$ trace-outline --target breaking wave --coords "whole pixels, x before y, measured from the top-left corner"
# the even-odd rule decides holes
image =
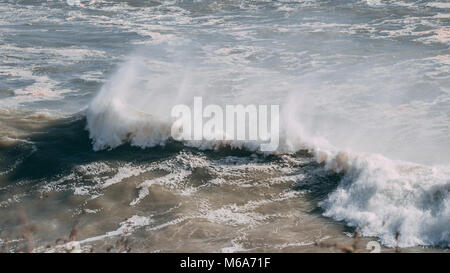
[[[325,137],[313,134],[296,113],[300,101],[288,95],[280,102],[282,111],[281,116],[281,131],[279,148],[273,154],[294,153],[300,150],[307,150],[327,169],[344,174],[339,186],[324,200],[319,204],[324,209],[324,215],[346,223],[357,228],[364,236],[377,236],[385,246],[398,246],[405,247],[419,245],[450,246],[450,169],[448,165],[414,163],[407,160],[394,159],[378,153],[361,151],[347,147],[341,148],[333,144]],[[238,94],[231,98],[212,92],[207,92],[205,80],[205,72],[192,70],[187,75],[178,71],[161,75],[152,75],[151,79],[146,78],[148,71],[145,67],[149,65],[138,58],[131,58],[104,86],[91,103],[87,111],[87,128],[93,143],[94,150],[111,149],[126,143],[143,148],[164,145],[171,140],[171,126],[173,121],[170,117],[171,106],[181,103],[189,104],[189,100],[198,95],[204,96],[211,101],[218,100],[222,103],[245,101],[245,97]],[[229,147],[258,152],[261,143],[253,141],[208,141],[185,141],[183,145],[205,149],[216,149],[222,147]],[[265,102],[254,97],[247,101]],[[396,233],[401,235],[396,240]]]

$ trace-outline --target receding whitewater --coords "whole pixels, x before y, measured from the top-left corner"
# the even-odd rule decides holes
[[[68,1],[0,1],[0,252],[34,251],[39,252],[93,251],[104,252],[180,252],[189,251],[232,252],[247,251],[300,252],[347,251],[368,252],[367,243],[377,240],[382,246],[381,251],[448,251],[450,239],[450,5],[445,1],[140,1]],[[201,96],[205,104],[280,105],[280,146],[272,153],[258,151],[258,143],[233,141],[173,141],[170,136],[172,106],[179,104],[192,105],[194,96]]]

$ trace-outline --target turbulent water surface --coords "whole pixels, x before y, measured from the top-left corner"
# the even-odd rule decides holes
[[[305,252],[338,251],[354,243],[353,234],[357,232],[363,236],[357,243],[357,251],[366,251],[366,243],[375,239],[383,245],[382,251],[394,251],[397,245],[404,251],[449,251],[450,240],[450,5],[447,1],[373,0],[184,1],[94,0],[87,1],[0,0],[0,251],[135,251],[139,252],[206,251],[217,252],[260,251]],[[194,96],[202,96],[205,104],[280,104],[280,145],[276,152],[262,153],[254,141],[174,141],[170,138],[171,110],[175,104],[192,104]]]

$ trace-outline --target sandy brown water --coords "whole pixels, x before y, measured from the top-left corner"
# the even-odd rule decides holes
[[[11,123],[11,127],[32,129],[25,124],[27,119],[34,120],[32,128],[37,132],[26,137],[31,144],[11,140],[2,143],[2,160],[9,160],[12,169],[1,176],[0,219],[1,250],[7,252],[31,251],[38,252],[67,252],[71,251],[98,252],[342,252],[350,251],[368,252],[367,243],[377,238],[355,238],[355,231],[344,224],[322,216],[317,204],[337,186],[341,176],[324,169],[306,151],[275,156],[264,156],[238,150],[202,151],[173,143],[163,147],[148,149],[125,147],[110,151],[92,152],[85,130],[83,119],[47,120],[40,116],[30,116],[17,123]],[[444,250],[429,248],[402,248],[401,252],[439,252]],[[21,149],[26,156],[18,159],[7,156]],[[395,252],[395,249],[382,247],[381,252]],[[40,119],[41,126],[36,125]]]

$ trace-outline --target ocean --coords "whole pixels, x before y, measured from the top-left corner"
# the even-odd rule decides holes
[[[343,252],[370,252],[370,246],[380,244],[380,252],[448,252],[450,245],[450,3],[445,0],[247,0],[202,1],[198,0],[139,1],[135,0],[0,0],[0,252]],[[175,105],[192,105],[195,97],[202,97],[204,105],[279,105],[279,144],[275,151],[261,151],[258,141],[210,140],[174,140],[171,134],[172,110]]]

